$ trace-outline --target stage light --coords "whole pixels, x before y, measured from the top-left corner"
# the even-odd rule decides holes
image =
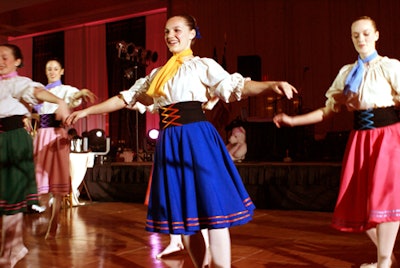
[[[93,152],[106,152],[107,150],[107,142],[106,138],[105,131],[101,129],[92,129],[94,130],[90,130],[87,134],[88,142],[88,148]]]
[[[158,139],[159,134],[159,130],[157,129],[151,129],[147,132],[147,136],[144,139],[144,161],[153,161],[154,153],[157,139]]]
[[[125,59],[125,60],[132,61],[138,64],[141,64],[145,66],[148,66],[150,62],[156,62],[158,58],[158,53],[146,49],[139,46],[137,46],[133,43],[128,43],[122,40],[116,43],[116,48],[118,51],[118,58]]]
[[[159,130],[157,129],[150,129],[148,132],[148,138],[153,141],[157,140],[157,139],[159,135]]]
[[[86,143],[85,140],[87,140],[87,144],[88,150],[92,152],[101,165],[102,165],[107,158],[106,155],[110,152],[111,144],[110,137],[106,137],[105,132],[104,130],[100,129],[92,129],[84,135],[82,132],[82,136],[84,136],[84,144]],[[96,159],[95,162],[96,164]]]

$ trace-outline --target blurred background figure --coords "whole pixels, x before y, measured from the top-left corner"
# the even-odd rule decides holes
[[[61,122],[55,116],[55,112],[59,106],[51,103],[46,102],[35,107],[40,117],[40,126],[34,141],[34,157],[36,169],[36,179],[38,188],[38,192],[41,196],[40,201],[42,206],[52,206],[51,216],[46,234],[46,239],[56,236],[59,211],[61,207],[61,202],[63,197],[71,192],[71,185],[69,164],[70,142],[67,131]],[[80,90],[76,88],[62,83],[61,77],[64,73],[63,67],[60,61],[56,59],[51,59],[46,64],[45,70],[48,81],[46,88],[48,91],[61,98],[67,103],[70,109],[77,107],[82,103],[82,99],[86,101],[94,102],[95,96],[90,90],[86,89]]]

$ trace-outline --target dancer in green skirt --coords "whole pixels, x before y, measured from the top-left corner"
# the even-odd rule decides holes
[[[19,76],[16,69],[22,66],[22,53],[18,46],[8,44],[0,44],[0,51],[0,164],[0,213],[2,217],[2,227],[0,257],[0,267],[12,267],[28,253],[23,241],[23,214],[29,205],[37,204],[37,191],[34,168],[33,155],[33,143],[32,138],[24,127],[23,119],[30,115],[29,105],[34,105],[44,101],[55,103],[59,105],[58,114],[60,120],[64,120],[69,114],[69,108],[63,100],[46,91],[43,85],[37,83],[26,77]]]

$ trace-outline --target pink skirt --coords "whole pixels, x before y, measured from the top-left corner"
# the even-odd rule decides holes
[[[353,130],[350,134],[343,161],[342,173],[338,199],[335,208],[332,222],[332,226],[336,229],[349,232],[361,232],[374,227],[380,223],[387,222],[400,221],[400,174],[398,161],[400,161],[400,123],[390,125],[370,130]]]
[[[68,194],[71,190],[71,183],[69,171],[69,163],[70,143],[67,132],[64,128],[54,128],[50,127],[48,128],[40,128],[34,140],[34,157],[36,173],[36,178],[39,194],[53,193],[54,194]]]

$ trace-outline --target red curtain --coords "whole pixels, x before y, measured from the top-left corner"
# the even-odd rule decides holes
[[[164,36],[164,26],[167,18],[166,13],[160,13],[146,16],[146,49],[156,53],[157,51],[158,57],[157,61],[148,65],[146,69],[147,73],[148,73],[153,69],[162,65],[167,61],[167,49],[163,38]],[[158,129],[159,127],[159,118],[158,114],[154,114],[147,112],[146,115],[146,134],[151,129],[155,128]]]
[[[74,86],[80,89],[87,88],[94,92],[98,97],[96,103],[101,102],[109,98],[107,84],[106,40],[105,21],[101,23],[88,25],[67,29],[65,31],[64,41],[65,53],[65,61],[64,65],[66,74],[64,83],[70,85]],[[146,49],[157,52],[158,56],[157,61],[150,63],[146,70],[148,74],[154,68],[163,65],[166,61],[168,56],[166,47],[163,39],[164,33],[164,27],[166,20],[166,8],[159,12],[146,14]],[[19,70],[19,74],[28,77],[32,77],[32,35],[26,37],[16,38],[9,42],[17,45],[21,48],[24,58],[24,67]],[[77,122],[73,127],[76,128],[79,134],[85,131],[89,131],[96,128],[104,129],[107,136],[109,133],[108,114],[102,115],[92,115]],[[149,129],[158,128],[158,114],[146,113],[146,134]],[[92,104],[84,104],[76,109],[80,109]]]
[[[17,39],[10,42],[8,42],[16,45],[21,49],[23,56],[23,67],[18,70],[18,74],[22,76],[30,77],[31,79],[32,75],[32,58],[33,60],[32,53],[32,49],[33,39],[31,38],[25,38],[21,39]]]
[[[108,98],[107,82],[107,69],[105,47],[105,24],[99,24],[101,25],[86,26],[65,31],[65,70],[68,74],[66,83],[81,89],[86,87],[96,94],[97,98],[97,102],[102,102]],[[80,133],[97,128],[104,129],[108,136],[108,132],[107,115],[92,115],[79,121],[74,126]],[[83,103],[82,108],[92,104]]]

